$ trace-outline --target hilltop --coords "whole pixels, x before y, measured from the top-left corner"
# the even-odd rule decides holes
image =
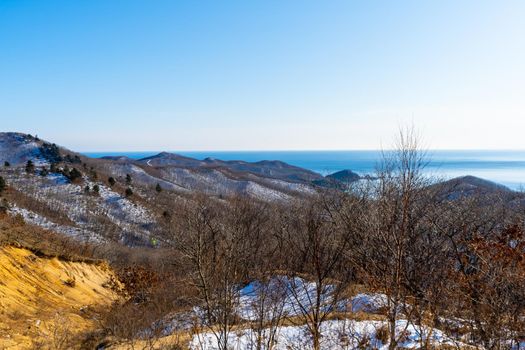
[[[313,195],[319,191],[319,181],[325,178],[320,174],[276,160],[255,162],[225,161],[210,158],[199,160],[165,152],[147,158],[136,160],[121,156],[97,158],[90,158],[35,136],[9,132],[0,134],[0,174],[9,185],[4,197],[9,203],[9,212],[13,215],[20,215],[29,223],[58,232],[81,241],[94,242],[117,241],[130,246],[158,244],[167,218],[173,213],[165,208],[168,202],[183,204],[187,198],[200,194],[216,200],[238,196],[246,196],[265,202],[286,201]],[[333,181],[322,185],[334,187]],[[31,169],[27,168],[28,161],[32,162]]]

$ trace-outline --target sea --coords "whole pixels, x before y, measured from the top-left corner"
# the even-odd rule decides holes
[[[471,175],[502,184],[512,189],[521,191],[525,189],[525,150],[435,150],[426,152],[425,172],[429,175],[443,180],[466,175]],[[240,160],[250,162],[265,160],[278,160],[316,172],[326,175],[340,170],[349,169],[361,175],[373,175],[382,157],[382,152],[377,150],[343,150],[339,151],[172,151],[181,155],[198,159],[204,159],[208,157],[224,160]],[[135,159],[139,159],[157,154],[158,152],[84,152],[84,154],[91,157],[116,156],[125,156]]]

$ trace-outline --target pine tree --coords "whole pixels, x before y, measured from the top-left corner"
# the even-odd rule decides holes
[[[0,203],[0,213],[4,213],[5,214],[9,208],[9,204],[7,200],[8,199],[3,198],[1,202]]]
[[[41,155],[47,160],[52,163],[57,163],[61,161],[62,161],[62,156],[61,158],[59,147],[55,144],[51,144],[44,142],[39,148]]]
[[[7,185],[5,180],[1,175],[0,178],[0,193],[1,193],[6,189]]]
[[[69,180],[73,182],[74,181],[81,178],[82,176],[82,174],[78,169],[74,168],[69,172],[69,175],[65,175],[69,178]]]
[[[132,179],[130,174],[126,174],[126,182],[129,186],[130,183],[131,185]]]
[[[98,195],[100,191],[100,188],[98,184],[95,184],[93,187],[93,192]]]
[[[125,196],[128,197],[132,196],[133,194],[133,190],[132,192],[131,188],[128,187],[125,191]]]
[[[109,182],[110,187],[114,186],[116,182],[114,178],[113,177],[109,177],[108,180],[108,184]]]
[[[5,168],[6,167],[10,167],[10,162],[6,161],[4,163]]]
[[[159,194],[162,190],[162,188],[158,182],[155,189]]]
[[[30,160],[28,160],[26,164],[26,168],[25,168],[27,173],[33,173],[35,168],[34,165],[34,163]]]

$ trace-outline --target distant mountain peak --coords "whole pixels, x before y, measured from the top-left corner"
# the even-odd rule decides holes
[[[432,185],[431,187],[437,190],[440,195],[450,200],[482,195],[494,195],[508,197],[513,197],[516,193],[507,187],[497,183],[471,175],[467,175],[448,180]]]
[[[133,159],[132,159],[127,156],[122,155],[119,155],[115,156],[104,156],[100,158],[100,159],[116,161],[133,161]]]
[[[326,176],[326,178],[327,178],[339,181],[346,183],[357,181],[361,179],[361,176],[353,171],[348,169],[343,169],[345,170],[338,171]]]
[[[509,188],[503,185],[496,183],[492,181],[481,178],[471,175],[468,175],[454,178],[445,182],[453,186],[470,186],[474,188],[483,189],[497,190],[504,191],[511,191]]]

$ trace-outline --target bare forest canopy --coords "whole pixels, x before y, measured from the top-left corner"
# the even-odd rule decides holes
[[[468,177],[441,182],[425,175],[426,155],[412,129],[401,133],[394,151],[386,153],[374,176],[332,186],[318,185],[316,175],[280,164],[264,165],[200,165],[168,155],[137,161],[125,159],[90,159],[33,138],[18,140],[26,152],[11,147],[9,165],[2,166],[2,244],[17,245],[66,257],[108,261],[123,287],[120,298],[101,316],[97,327],[69,339],[77,344],[118,348],[271,349],[301,348],[324,349],[470,348],[485,349],[521,349],[525,344],[525,208],[522,194],[480,179]],[[47,237],[45,246],[35,237]],[[286,169],[276,173],[266,170]]]

